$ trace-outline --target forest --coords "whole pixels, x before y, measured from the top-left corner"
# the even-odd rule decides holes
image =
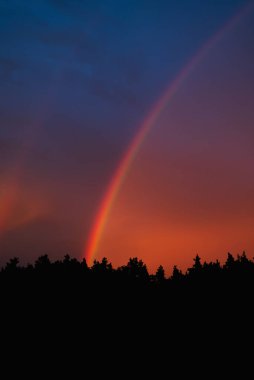
[[[161,302],[166,303],[175,300],[190,300],[195,303],[204,302],[208,304],[224,300],[238,302],[243,302],[244,298],[253,293],[254,285],[254,260],[249,258],[244,252],[235,257],[229,252],[223,265],[217,260],[213,262],[205,262],[197,255],[193,260],[193,265],[184,272],[174,266],[171,275],[166,276],[163,266],[159,265],[155,274],[150,274],[145,263],[136,257],[130,258],[127,264],[116,268],[105,257],[100,261],[94,260],[93,265],[89,267],[84,259],[80,261],[65,254],[63,260],[50,261],[48,255],[41,256],[32,264],[20,265],[17,257],[12,258],[1,268],[0,275],[1,296],[25,298],[37,291],[36,297],[43,296],[45,300],[54,298],[74,301],[76,296],[80,303],[82,299],[112,302],[124,302],[126,296],[130,303],[142,299],[142,303],[149,300],[149,304]]]
[[[175,266],[170,276],[165,276],[164,268],[160,265],[155,274],[149,274],[146,264],[136,257],[130,258],[126,265],[116,268],[105,258],[100,261],[95,260],[92,266],[88,266],[85,259],[80,261],[67,255],[61,260],[52,262],[47,255],[40,256],[33,264],[21,265],[16,257],[9,260],[0,270],[0,290],[2,338],[5,333],[7,337],[2,346],[9,349],[10,357],[16,349],[18,355],[25,354],[24,345],[29,343],[29,354],[41,365],[44,356],[36,356],[38,351],[43,352],[43,346],[53,357],[60,356],[61,370],[69,365],[72,370],[83,371],[83,362],[88,369],[92,359],[98,358],[99,362],[93,368],[93,374],[97,376],[101,370],[105,373],[112,373],[115,363],[121,363],[121,367],[134,373],[138,367],[140,372],[149,371],[150,363],[141,361],[141,355],[150,355],[153,365],[156,356],[160,359],[165,356],[161,369],[166,373],[170,362],[170,372],[175,367],[180,373],[184,371],[203,374],[201,365],[193,364],[198,359],[216,372],[222,362],[228,374],[229,370],[226,357],[230,356],[230,370],[234,372],[234,360],[231,355],[236,354],[238,364],[246,361],[246,354],[253,352],[247,348],[252,346],[254,277],[254,261],[243,252],[235,257],[229,252],[224,265],[219,262],[205,262],[197,255],[193,260],[193,265],[184,272]],[[190,367],[180,368],[175,360],[185,363],[187,359],[194,361]],[[49,368],[51,361],[43,362],[43,368]]]

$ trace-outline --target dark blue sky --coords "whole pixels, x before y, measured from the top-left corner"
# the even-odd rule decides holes
[[[233,15],[246,1],[100,1],[11,1],[0,1],[1,49],[0,57],[1,71],[1,101],[2,111],[6,118],[11,114],[23,124],[38,118],[39,113],[44,115],[43,123],[57,128],[56,135],[60,136],[59,123],[67,124],[67,129],[72,125],[87,137],[95,135],[96,140],[105,139],[104,143],[112,144],[112,138],[120,139],[121,148],[131,136],[139,123],[161,92],[205,41]]]
[[[163,91],[201,46],[249,1],[225,0],[134,1],[116,0],[109,1],[47,0],[0,0],[0,171],[1,175],[2,207],[6,204],[10,187],[15,187],[11,208],[3,221],[2,246],[6,251],[6,256],[12,255],[18,245],[22,254],[40,244],[34,251],[36,255],[48,247],[57,255],[65,248],[77,256],[90,227],[92,219],[109,180],[122,155],[144,118]],[[33,212],[27,216],[27,202],[34,196]],[[44,204],[39,209],[46,212],[35,212],[38,202]],[[36,243],[28,239],[32,234],[35,238]],[[21,222],[11,223],[15,218]],[[12,246],[10,240],[16,243]]]

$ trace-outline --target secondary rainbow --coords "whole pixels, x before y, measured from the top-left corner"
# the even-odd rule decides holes
[[[110,182],[95,218],[84,254],[89,265],[91,265],[98,249],[99,244],[105,226],[115,200],[133,162],[143,142],[164,108],[169,102],[175,94],[183,82],[189,75],[194,68],[202,59],[209,50],[213,46],[220,40],[224,33],[232,29],[242,17],[253,10],[253,4],[249,4],[245,7],[231,19],[214,35],[205,43],[197,53],[180,72],[176,78],[169,86],[153,107],[145,119],[123,156]]]

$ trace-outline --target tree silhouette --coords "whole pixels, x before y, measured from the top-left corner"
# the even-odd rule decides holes
[[[202,270],[201,258],[197,255],[196,256],[194,259],[194,263],[192,269],[193,267],[194,271],[199,272]]]
[[[105,258],[102,258],[101,262],[94,260],[92,268],[91,267],[92,272],[99,274],[102,274],[111,273],[113,268],[112,269],[112,264],[108,262],[107,258],[103,257]]]
[[[160,265],[157,270],[155,276],[156,280],[159,282],[163,282],[165,279],[165,273],[164,269],[162,265]]]
[[[228,253],[226,262],[225,263],[224,267],[229,270],[232,270],[234,268],[235,264],[235,260],[232,254],[230,253]]]
[[[174,265],[172,274],[171,278],[173,281],[177,281],[181,280],[184,276],[181,270],[180,271],[176,265]]]
[[[20,260],[16,257],[9,259],[9,262],[6,263],[5,270],[7,272],[16,272],[18,268],[19,261]]]
[[[42,270],[40,269],[47,270],[49,268],[51,263],[49,258],[47,254],[44,255],[39,257],[35,262],[35,269],[37,269]]]
[[[143,280],[147,281],[149,278],[149,276],[146,265],[144,264],[142,260],[140,260],[136,257],[132,258],[130,258],[127,264],[127,266],[123,267],[122,268],[123,272],[124,272],[132,279],[136,279]]]

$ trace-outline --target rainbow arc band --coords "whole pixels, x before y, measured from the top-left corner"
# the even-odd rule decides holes
[[[173,82],[171,82],[169,86],[152,108],[152,109],[147,116],[123,156],[113,176],[100,205],[93,224],[88,241],[88,243],[84,250],[83,257],[86,257],[88,265],[91,265],[94,258],[97,252],[100,241],[106,224],[115,200],[126,178],[132,164],[150,130],[151,130],[159,116],[165,107],[173,97],[181,85],[191,72],[214,45],[216,45],[225,33],[233,29],[242,18],[253,11],[254,7],[253,3],[249,3],[235,15],[201,47],[188,63],[180,72]]]

